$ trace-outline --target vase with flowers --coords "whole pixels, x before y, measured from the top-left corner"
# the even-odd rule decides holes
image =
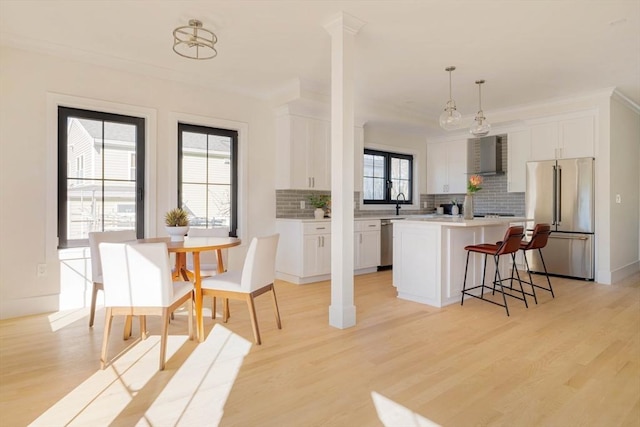
[[[479,175],[472,175],[469,179],[467,185],[467,193],[465,196],[463,207],[463,215],[464,219],[471,220],[474,216],[474,207],[473,198],[474,194],[482,189],[481,185],[483,182],[483,177]]]

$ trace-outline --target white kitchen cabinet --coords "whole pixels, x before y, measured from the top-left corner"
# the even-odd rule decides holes
[[[595,151],[595,117],[592,113],[587,115],[570,116],[555,118],[545,122],[531,125],[531,159],[536,161],[543,160],[563,159],[583,157],[594,157]]]
[[[354,226],[354,270],[368,269],[375,271],[380,263],[380,239],[381,225],[380,220],[356,220]]]
[[[531,146],[531,132],[528,128],[520,130],[508,132],[507,142],[508,146],[508,163],[507,167],[508,183],[508,192],[526,192],[526,162],[530,160]]]
[[[276,224],[276,230],[280,235],[276,263],[277,278],[298,284],[309,283],[329,279],[331,270],[331,220],[307,221],[296,219],[277,219]]]
[[[427,194],[462,194],[466,193],[467,175],[467,139],[427,144]]]
[[[276,180],[278,189],[309,189],[329,191],[331,186],[330,155],[330,122],[313,118],[288,114],[281,114],[276,121],[276,128],[278,155],[278,164]]]
[[[297,219],[276,219],[276,230],[280,235],[276,263],[276,278],[297,284],[304,284],[331,279],[331,220],[312,221]],[[380,220],[356,220],[354,224],[354,274],[361,274],[376,271],[379,264],[380,250]]]

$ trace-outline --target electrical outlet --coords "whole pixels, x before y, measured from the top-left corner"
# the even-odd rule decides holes
[[[427,202],[425,202],[427,201],[423,202],[423,208],[425,208],[426,210],[427,206]]]
[[[620,194],[616,194],[615,199],[616,203],[619,204],[621,203],[621,196]]]
[[[303,200],[301,201],[300,202],[300,208],[301,210],[305,209],[306,205],[305,201]]]
[[[45,264],[38,264],[37,267],[37,276],[40,277],[45,277],[47,273],[47,265]]]

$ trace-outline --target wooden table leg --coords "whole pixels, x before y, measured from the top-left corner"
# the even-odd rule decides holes
[[[194,284],[195,307],[196,315],[196,332],[198,341],[201,342],[204,340],[203,308],[203,298],[201,285],[201,281],[199,252],[193,252],[194,268],[195,277]]]

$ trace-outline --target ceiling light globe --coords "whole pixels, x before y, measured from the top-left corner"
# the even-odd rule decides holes
[[[491,125],[485,120],[478,120],[476,119],[473,123],[470,129],[470,133],[475,136],[480,137],[488,135],[491,129]]]
[[[460,113],[454,109],[445,109],[445,111],[440,115],[439,120],[440,127],[446,130],[453,130],[458,128],[462,117]]]

